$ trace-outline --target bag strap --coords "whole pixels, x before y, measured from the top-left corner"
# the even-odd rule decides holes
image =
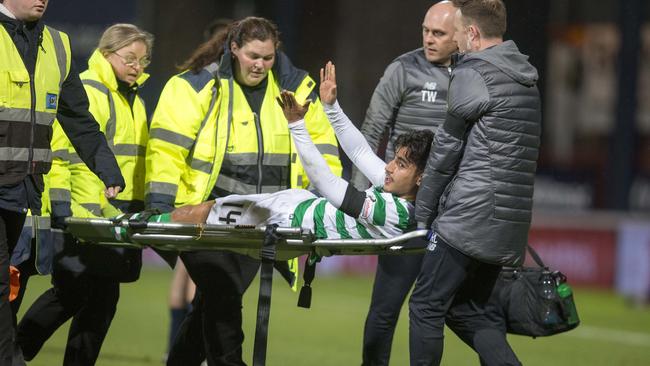
[[[541,258],[535,250],[529,245],[526,246],[526,247],[528,251],[534,261],[539,267],[543,268],[547,268],[547,267],[543,262]]]

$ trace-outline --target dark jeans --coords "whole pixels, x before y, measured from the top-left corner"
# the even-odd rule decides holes
[[[45,343],[57,329],[72,317],[66,348],[63,365],[76,365],[83,366],[94,365],[99,354],[102,345],[116,311],[116,307],[119,297],[119,281],[113,278],[59,270],[55,270],[52,276],[52,288],[43,293],[31,306],[18,324],[17,342],[22,349],[24,357],[28,361],[34,358]]]
[[[193,307],[186,317],[176,337],[167,361],[167,366],[190,366],[199,365],[205,356],[209,366],[245,365],[242,359],[242,345],[244,337],[242,326],[242,297],[257,273],[261,261],[229,252],[201,251],[181,253],[181,257],[190,275],[197,287],[197,294],[193,302]]]
[[[500,266],[484,263],[467,256],[450,246],[439,237],[434,236],[433,240],[426,252],[422,264],[421,271],[409,302],[410,318],[410,354],[411,366],[432,365],[440,365],[443,351],[443,333],[445,322],[456,335],[478,353],[482,365],[521,365],[506,340],[505,332],[496,328],[486,317],[485,308],[501,268]]]
[[[389,365],[393,336],[402,305],[420,271],[423,254],[397,256],[389,255],[378,255],[378,261],[369,311],[365,323],[363,344],[362,365],[367,366]]]
[[[0,366],[11,365],[14,348],[14,319],[9,300],[10,287],[9,286],[10,278],[9,273],[10,259],[19,237],[25,220],[26,214],[7,210],[0,208]]]

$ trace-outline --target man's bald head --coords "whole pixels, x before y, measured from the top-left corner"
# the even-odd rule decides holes
[[[443,15],[447,13],[452,13],[452,17],[456,9],[452,1],[444,0],[445,1],[440,1],[432,5],[428,10],[425,16],[426,17],[433,13],[439,13]]]
[[[422,27],[423,45],[425,56],[428,61],[449,66],[451,55],[457,50],[457,46],[454,40],[454,18],[456,13],[456,9],[451,1],[442,1],[431,6],[425,15]]]

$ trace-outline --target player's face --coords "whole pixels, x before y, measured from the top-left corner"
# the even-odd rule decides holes
[[[422,174],[418,170],[416,164],[408,160],[406,156],[407,148],[402,147],[397,150],[394,158],[386,165],[385,170],[384,191],[408,200],[414,200],[417,194]]]
[[[237,82],[247,86],[256,86],[265,79],[269,71],[273,66],[275,59],[275,46],[272,40],[270,39],[265,41],[255,40],[248,41],[240,48],[235,42],[231,43],[231,49],[236,61],[235,65]]]
[[[30,22],[35,21],[41,18],[47,8],[48,0],[4,0],[3,4],[11,13],[15,15],[17,19],[24,21]]]

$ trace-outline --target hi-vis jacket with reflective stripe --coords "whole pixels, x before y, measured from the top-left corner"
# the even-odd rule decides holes
[[[163,90],[151,123],[151,138],[147,146],[146,169],[146,207],[170,211],[174,207],[190,204],[197,204],[207,199],[217,180],[227,150],[232,159],[245,159],[252,156],[260,172],[267,165],[273,165],[268,159],[280,161],[283,155],[290,166],[290,188],[306,188],[309,182],[295,150],[285,118],[275,99],[282,89],[294,91],[298,101],[302,103],[309,97],[313,100],[305,119],[309,133],[335,174],[340,175],[341,169],[336,138],[319,101],[314,91],[315,83],[303,70],[295,68],[284,53],[278,52],[273,69],[269,72],[266,92],[259,117],[252,112],[240,87],[234,79],[230,56],[227,51],[219,65],[211,64],[197,74],[187,71],[171,78]],[[258,182],[256,189],[262,191],[262,182]]]
[[[11,184],[19,182],[28,174],[44,174],[50,169],[51,161],[50,139],[52,124],[56,116],[60,89],[69,72],[71,59],[68,35],[46,26],[42,33],[42,41],[39,47],[34,75],[29,74],[12,39],[4,28],[0,26],[0,184]]]
[[[146,142],[148,138],[147,119],[144,103],[140,97],[136,97],[132,109],[125,97],[118,90],[118,84],[111,65],[97,49],[89,60],[89,69],[80,74],[83,83],[90,102],[90,111],[100,125],[100,130],[105,133],[109,146],[113,152],[126,182],[126,188],[110,203],[122,210],[135,212],[143,209],[144,189],[144,175]],[[54,216],[68,216],[72,215],[78,217],[113,216],[118,212],[107,203],[103,193],[104,185],[100,179],[92,173],[79,157],[58,123],[55,123],[52,147],[54,154],[53,166],[50,175],[50,193]],[[144,73],[137,81],[140,86],[149,76]]]
[[[34,266],[39,274],[46,275],[52,273],[52,264],[54,256],[54,247],[52,241],[52,235],[50,221],[50,202],[48,194],[49,186],[49,180],[46,174],[43,179],[44,183],[44,191],[41,197],[42,206],[40,216],[33,216],[30,210],[28,212],[20,236],[11,257],[11,265],[16,266],[30,259],[34,260]],[[33,252],[32,250],[32,239],[34,239],[34,245]],[[32,252],[36,255],[32,259]]]

